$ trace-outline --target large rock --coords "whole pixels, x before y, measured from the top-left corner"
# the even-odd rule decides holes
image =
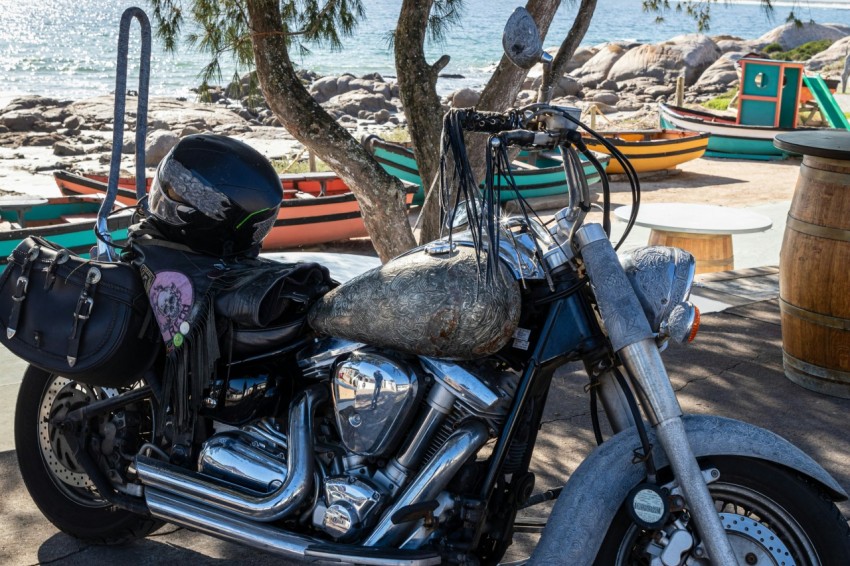
[[[147,136],[145,147],[145,165],[149,167],[156,167],[169,151],[176,145],[179,140],[178,136],[171,132],[166,130],[158,130],[151,133]]]
[[[57,156],[75,156],[84,155],[86,152],[84,148],[66,141],[58,141],[53,146],[53,153]]]
[[[609,79],[620,82],[639,77],[651,77],[663,83],[674,81],[681,73],[684,77],[686,86],[694,84],[704,70],[717,60],[722,52],[708,36],[701,34],[688,34],[675,37],[665,42],[643,45],[630,50],[613,65],[608,75]]]
[[[721,86],[725,88],[729,87],[739,81],[736,64],[739,59],[747,53],[741,52],[733,52],[731,53],[726,53],[705,70],[693,87],[694,91],[709,91],[714,92]]]
[[[319,79],[312,83],[309,89],[310,94],[315,98],[318,103],[323,103],[329,100],[334,96],[339,95],[338,84],[338,77],[334,76],[327,76]]]
[[[555,98],[578,95],[582,90],[582,85],[574,78],[570,76],[563,76],[555,82],[552,88],[553,90],[553,98]]]
[[[349,91],[333,97],[325,104],[329,109],[338,110],[350,115],[355,116],[362,110],[369,112],[376,112],[385,109],[395,113],[398,109],[382,95],[376,94],[363,90]]]
[[[43,117],[40,111],[32,109],[22,109],[8,112],[0,115],[0,123],[11,131],[23,132],[33,130],[36,124],[43,121]]]
[[[809,42],[827,39],[836,41],[850,34],[850,26],[843,24],[821,24],[810,22],[799,25],[789,22],[766,33],[757,40],[766,44],[777,43],[786,51]]]
[[[609,72],[615,63],[626,54],[626,52],[635,44],[631,44],[620,42],[613,42],[602,45],[593,56],[578,69],[575,70],[572,74],[582,85],[590,88],[594,88],[608,77]]]
[[[469,88],[462,88],[448,95],[448,99],[449,103],[452,108],[465,108],[475,106],[478,102],[481,94]]]
[[[850,53],[850,35],[833,43],[829,48],[814,56],[806,62],[806,68],[811,71],[820,71],[828,68],[835,71],[839,75],[843,67],[844,62]]]
[[[223,106],[215,104],[202,104],[178,100],[171,98],[151,97],[149,101],[148,114],[148,123],[163,123],[171,125],[183,123],[203,124],[202,130],[212,130],[215,126],[229,124],[243,124],[244,120]],[[72,104],[70,111],[84,120],[87,126],[97,130],[106,127],[111,129],[114,115],[114,100],[111,94],[78,101]],[[127,110],[134,112],[137,106],[137,97],[127,97]]]
[[[68,105],[71,101],[63,101],[53,98],[36,95],[30,95],[13,99],[0,113],[0,114],[13,111],[26,110],[36,108],[63,107]]]
[[[566,73],[571,73],[586,64],[592,57],[596,55],[600,48],[599,46],[585,46],[577,49],[568,63],[565,70]]]

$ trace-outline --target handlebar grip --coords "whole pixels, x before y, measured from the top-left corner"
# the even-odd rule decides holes
[[[464,130],[469,131],[485,133],[498,133],[507,130],[511,130],[520,127],[519,115],[514,112],[506,113],[477,111],[473,108],[468,109],[463,109],[454,111],[458,118],[461,126]]]
[[[535,133],[527,130],[513,130],[500,133],[502,138],[503,137],[508,144],[528,146],[534,144],[535,140]]]

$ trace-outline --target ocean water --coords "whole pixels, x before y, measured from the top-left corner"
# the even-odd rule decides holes
[[[123,9],[136,4],[151,13],[148,3],[119,0],[0,0],[0,105],[24,93],[75,99],[104,94],[114,91],[118,28]],[[442,43],[428,45],[427,54],[434,60],[445,52],[452,59],[443,72],[457,77],[442,79],[437,88],[444,94],[462,86],[483,86],[494,63],[501,57],[501,27],[520,0],[466,0],[462,24],[450,30]],[[390,78],[395,74],[388,38],[395,25],[402,0],[364,0],[366,18],[353,36],[345,39],[343,50],[334,52],[322,46],[309,46],[310,54],[295,58],[296,64],[323,74],[351,73],[358,75],[376,71]],[[791,8],[800,19],[828,23],[850,23],[850,0],[815,2],[774,0],[774,15],[766,15],[757,0],[714,4],[709,34],[726,34],[753,39],[781,24]],[[656,23],[656,15],[642,12],[640,0],[599,0],[594,20],[583,43],[592,44],[621,39],[655,43],[679,34],[696,32],[696,25],[683,14],[668,12],[663,23]],[[208,57],[181,43],[176,54],[166,53],[160,40],[154,36],[150,89],[153,95],[193,96],[190,90],[199,83],[198,74]],[[558,45],[571,26],[579,2],[565,2],[556,15],[545,45]],[[136,77],[139,57],[138,23],[132,22],[130,55],[131,77]],[[225,65],[222,83],[226,84],[234,73],[233,65]],[[127,88],[134,88],[135,78],[129,79]]]

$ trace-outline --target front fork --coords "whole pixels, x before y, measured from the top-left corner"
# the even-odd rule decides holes
[[[602,227],[597,224],[587,224],[577,231],[577,242],[594,292],[601,317],[613,346],[632,378],[642,402],[655,429],[658,440],[667,457],[684,496],[698,532],[707,549],[712,563],[725,566],[735,566],[737,561],[689,442],[682,420],[682,411],[661,358],[651,329],[641,306]],[[609,393],[617,388],[610,384],[611,376],[607,374],[604,378],[602,395],[605,406],[620,403],[619,399]]]

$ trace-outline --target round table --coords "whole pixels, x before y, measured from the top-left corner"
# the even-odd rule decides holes
[[[696,260],[696,273],[703,273],[730,270],[734,268],[734,258],[732,242],[732,235],[765,231],[773,225],[769,217],[743,209],[701,204],[673,203],[655,203],[640,205],[636,225],[651,228],[649,244],[679,247],[691,253]],[[631,213],[632,206],[626,206],[615,209],[614,214],[619,220],[627,222]]]
[[[780,303],[785,375],[792,381],[811,390],[850,399],[850,294],[847,289],[850,278],[850,131],[831,129],[790,132],[776,136],[774,143],[779,149],[804,155],[789,212],[780,255]]]

